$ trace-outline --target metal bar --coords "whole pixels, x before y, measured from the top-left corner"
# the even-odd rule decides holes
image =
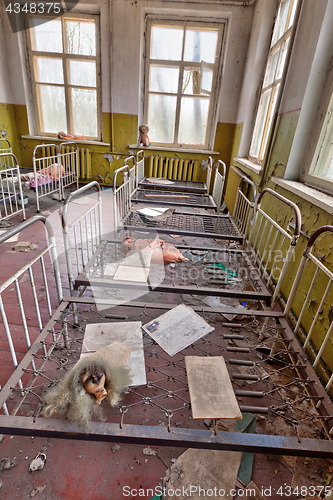
[[[257,434],[222,432],[217,431],[216,435],[210,430],[171,428],[146,426],[124,424],[121,429],[118,424],[99,422],[92,422],[88,433],[83,430],[78,429],[76,425],[71,422],[64,420],[38,418],[34,423],[33,417],[11,417],[0,415],[0,432],[5,434],[56,438],[88,441],[111,442],[157,446],[170,446],[203,449],[213,449],[295,456],[307,456],[323,458],[332,458],[332,443],[328,441],[305,438]]]

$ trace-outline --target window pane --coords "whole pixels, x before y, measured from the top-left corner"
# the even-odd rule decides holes
[[[202,76],[201,84],[201,88],[203,92],[211,92],[212,88],[213,76],[213,70],[204,66],[202,66],[202,73],[201,78]]]
[[[84,135],[87,137],[97,137],[98,132],[97,121],[97,95],[96,90],[82,89],[71,89],[72,111],[74,134],[79,135]]]
[[[259,106],[255,127],[250,150],[250,154],[256,158],[259,158],[259,155],[262,138],[263,133],[270,100],[271,93],[271,89],[266,92],[262,94]]]
[[[205,143],[209,105],[209,98],[199,98],[183,97],[181,101],[180,119],[179,126],[179,136],[178,141],[179,143],[194,144],[199,144],[201,145]]]
[[[152,142],[173,143],[174,139],[175,117],[177,96],[173,96],[150,94],[148,107],[149,111],[148,117],[149,133],[149,137]]]
[[[271,101],[271,106],[268,118],[267,127],[267,132],[264,138],[263,145],[264,150],[265,150],[270,132],[270,130],[275,113],[276,104],[278,96],[280,84],[277,84],[273,91],[273,98]]]
[[[291,0],[282,0],[279,8],[275,23],[274,30],[271,43],[271,47],[278,41],[286,30],[286,23],[288,12],[290,1]]]
[[[290,37],[288,37],[288,38],[284,43],[282,47],[278,63],[276,75],[276,80],[278,80],[283,77],[282,76],[287,55],[288,51],[289,44],[290,40]]]
[[[67,53],[72,54],[76,54],[94,56],[96,55],[96,42],[95,27],[95,23],[91,22],[73,21],[66,21],[66,31],[67,49]]]
[[[290,17],[289,22],[288,28],[293,25],[295,17],[296,9],[298,2],[298,0],[291,0],[293,3]]]
[[[200,95],[201,73],[200,69],[198,68],[184,68],[183,77],[182,93],[185,94]]]
[[[206,31],[190,30],[186,30],[185,47],[184,60],[186,61],[199,62],[204,61],[208,63],[214,63],[215,61],[216,48],[218,33],[214,31]]]
[[[36,80],[40,82],[47,83],[57,83],[62,84],[64,83],[63,70],[62,59],[54,58],[38,57],[34,57],[36,76]]]
[[[316,152],[310,170],[310,174],[329,179],[333,181],[333,97],[332,95],[330,104],[325,119],[321,133],[319,142],[317,146]]]
[[[69,60],[69,84],[76,85],[92,87],[96,87],[96,65],[95,61],[85,61]]]
[[[269,85],[274,81],[274,77],[277,64],[278,58],[280,51],[280,49],[278,49],[271,53],[267,62],[266,70],[265,75],[263,86],[264,88]]]
[[[37,89],[39,96],[39,100],[41,123],[41,127],[42,131],[50,133],[56,133],[67,130],[65,98],[65,92],[63,87],[58,87],[46,85],[37,85]]]
[[[48,52],[58,53],[63,51],[62,38],[62,29],[60,20],[52,20],[47,22],[43,24],[39,24],[40,21],[36,18],[32,18],[32,23],[34,34],[32,37],[33,50],[39,51]]]
[[[168,67],[156,66],[151,66],[150,68],[149,91],[163,92],[176,93],[178,92],[179,68]]]
[[[153,26],[151,33],[151,59],[176,60],[181,60],[182,53],[183,33],[183,28],[172,28],[157,26]]]

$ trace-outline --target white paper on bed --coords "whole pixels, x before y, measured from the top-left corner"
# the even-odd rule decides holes
[[[131,348],[131,353],[123,366],[129,366],[131,370],[132,386],[137,385],[146,385],[146,376],[144,355],[141,322],[116,322],[114,323],[106,323],[90,324],[86,325],[86,329],[83,341],[82,351],[81,355],[87,353],[95,352],[115,342],[119,342],[125,346]]]
[[[186,356],[185,360],[189,389],[192,413],[194,419],[200,418],[201,419],[242,419],[242,415],[236,398],[224,360],[222,356],[211,357],[197,356]]]
[[[129,252],[118,266],[118,267],[114,274],[113,279],[119,281],[147,282],[148,277],[150,269],[150,264],[152,256],[154,249],[147,248],[141,251],[133,251]]]
[[[162,348],[168,354],[172,356],[214,330],[214,327],[212,327],[191,308],[182,304],[170,310],[154,320],[148,323],[142,327]]]

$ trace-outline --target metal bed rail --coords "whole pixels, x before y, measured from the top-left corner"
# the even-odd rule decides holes
[[[130,172],[129,177],[130,185],[129,183],[130,195],[131,195],[136,188],[136,156],[132,155],[127,158],[126,158],[124,162],[124,166],[128,166]],[[131,166],[127,163],[132,162],[132,166]],[[114,188],[116,188],[116,184],[114,184]]]
[[[330,318],[332,299],[332,293],[333,273],[321,259],[315,256],[315,245],[320,237],[324,238],[324,233],[333,233],[333,226],[323,226],[315,231],[311,236],[304,251],[284,312],[285,316],[293,326],[293,334],[301,339],[304,352],[308,352],[314,359],[312,365],[322,377],[326,392],[330,392],[333,382],[333,373],[328,367],[328,359],[332,360],[332,340],[333,322]],[[313,301],[317,306],[317,310],[313,314],[309,308]],[[319,370],[319,365],[325,366],[325,370]],[[316,342],[314,338],[316,334]]]
[[[41,332],[52,316],[53,310],[62,301],[62,289],[54,233],[50,223],[44,216],[35,216],[10,229],[0,236],[0,244],[4,243],[10,238],[36,223],[43,222],[47,235],[47,242],[18,270],[4,282],[0,286],[0,311],[4,333],[7,340],[13,366],[16,369],[23,355],[28,355],[36,337],[36,330]],[[67,331],[64,317],[62,317],[62,329],[57,332],[52,328],[52,340],[56,339],[57,334],[62,336],[64,345],[68,345]],[[26,374],[22,373],[18,382],[22,397],[25,392],[21,378]],[[33,373],[36,368],[35,360],[30,356],[30,369]],[[41,356],[46,355],[46,347],[44,344],[41,348]],[[53,272],[50,276],[47,270],[50,264],[50,258]],[[21,405],[19,404],[12,413],[16,413]],[[54,299],[54,287],[57,295]],[[22,335],[17,334],[22,328]],[[15,299],[13,299],[13,291],[15,291]],[[33,376],[29,380],[28,384],[33,380]],[[14,290],[10,289],[14,284]]]
[[[214,168],[215,170],[215,174],[213,187],[212,192],[212,197],[214,201],[216,206],[216,210],[219,211],[222,203],[222,199],[224,186],[226,175],[226,166],[224,162],[220,160],[218,160],[217,164]],[[219,172],[221,166],[222,172],[222,173]]]
[[[143,150],[139,150],[136,154],[136,171],[135,188],[137,189],[139,185],[139,183],[144,177],[145,176],[144,171],[144,152]]]
[[[58,147],[58,163],[64,167],[64,171],[61,176],[61,181],[62,197],[64,197],[64,188],[76,182],[77,189],[79,189],[78,161],[78,152],[76,143],[72,141],[68,142],[61,143]]]
[[[251,257],[258,267],[260,275],[266,283],[267,288],[271,288],[274,290],[270,307],[274,307],[280,292],[282,284],[293,255],[296,244],[300,234],[301,224],[301,214],[297,205],[271,189],[267,188],[262,191],[259,196],[255,208],[255,215],[249,240],[247,247]],[[278,199],[282,203],[282,207],[288,207],[293,210],[295,219],[295,228],[293,234],[289,234],[284,226],[271,218],[266,211],[261,208],[261,204],[263,197],[267,198],[268,196],[272,196]]]
[[[70,194],[65,200],[62,209],[62,223],[65,253],[70,291],[72,295],[75,289],[74,284],[75,278],[82,270],[95,252],[101,242],[102,236],[102,209],[101,188],[97,181],[93,181]],[[69,208],[71,202],[93,188],[97,189],[97,198],[87,210],[69,222]],[[73,269],[71,254],[75,252],[75,257],[74,261],[75,269]]]
[[[233,217],[234,221],[240,232],[244,238],[244,244],[248,242],[249,230],[250,223],[254,215],[254,211],[256,196],[257,191],[255,183],[247,177],[243,175],[240,179],[238,187],[233,213]]]
[[[114,231],[117,236],[117,229],[124,218],[131,208],[131,187],[133,183],[133,177],[131,181],[131,171],[129,166],[126,163],[124,166],[114,172],[113,185],[114,186],[113,191],[114,215]],[[117,188],[117,178],[121,173],[123,176],[123,181]]]
[[[36,196],[37,210],[38,213],[40,210],[40,198],[53,193],[58,193],[59,197],[59,201],[62,197],[61,180],[61,167],[58,163],[58,148],[56,144],[49,144],[47,145],[38,145],[34,148],[33,155],[34,180]]]
[[[12,153],[12,148],[9,140],[8,139],[0,138],[0,154],[5,154]],[[0,169],[2,170],[10,167],[14,167],[15,165],[12,160],[12,157],[8,156],[4,157],[1,157],[0,162]]]
[[[26,219],[20,171],[17,159],[13,153],[2,153],[0,156],[0,180],[0,220],[7,219],[20,213],[23,213],[23,220]]]

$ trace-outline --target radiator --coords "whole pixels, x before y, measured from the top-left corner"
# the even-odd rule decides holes
[[[80,179],[90,179],[92,175],[91,174],[91,151],[88,149],[82,148],[78,148],[78,174]]]
[[[163,157],[155,156],[150,156],[148,159],[149,163],[148,176],[150,177],[154,177],[183,180],[192,181],[199,181],[199,161],[197,160],[184,159]]]

